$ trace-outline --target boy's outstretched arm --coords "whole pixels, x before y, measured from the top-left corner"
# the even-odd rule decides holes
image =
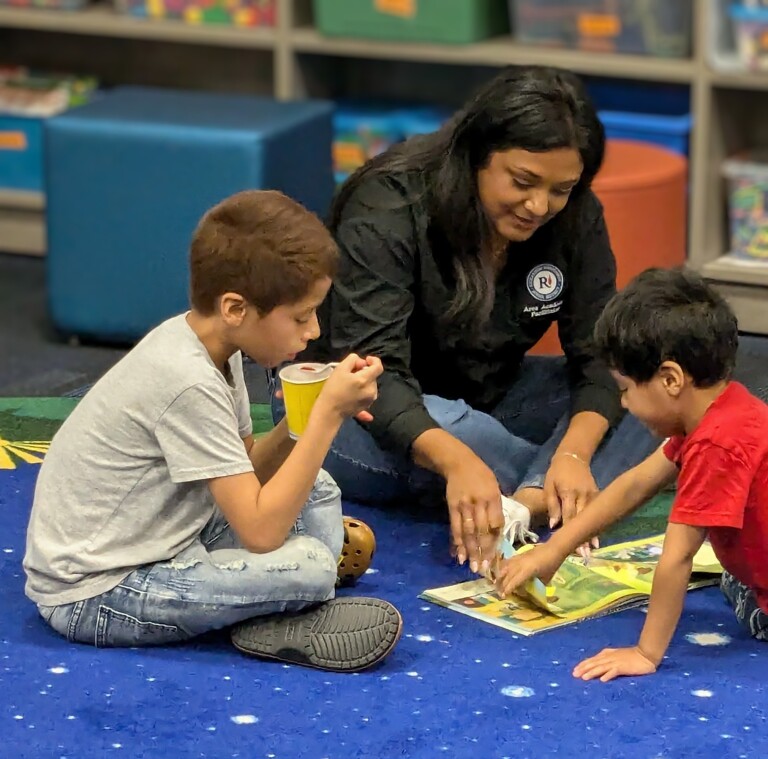
[[[647,617],[638,644],[634,647],[618,649],[605,649],[596,655],[579,663],[573,671],[574,676],[586,680],[598,678],[605,682],[622,675],[641,675],[655,672],[668,648],[681,614],[693,563],[693,559],[706,537],[706,528],[670,523],[667,528],[662,556],[655,574]]]
[[[545,543],[502,562],[497,572],[497,588],[502,595],[507,595],[535,576],[547,583],[569,554],[598,534],[608,526],[634,511],[676,476],[678,470],[666,457],[660,447],[640,464],[623,474],[596,496],[589,506],[558,530]]]

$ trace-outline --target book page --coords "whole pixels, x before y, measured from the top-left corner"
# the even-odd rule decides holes
[[[593,551],[587,569],[614,582],[629,586],[645,594],[650,594],[656,568],[663,549],[664,535],[658,535],[652,537],[606,547]],[[709,543],[705,542],[694,557],[692,584],[700,585],[702,578],[694,575],[704,574],[713,575],[709,585],[723,571]],[[583,565],[583,559],[569,556],[568,563]]]
[[[582,558],[571,557],[561,566],[549,585],[536,581],[525,585],[529,592],[503,599],[499,597],[492,582],[485,578],[424,591],[421,598],[461,613],[527,636],[582,620],[641,605],[647,601],[655,568],[663,545],[663,535],[608,547],[594,551],[586,567]],[[692,578],[689,589],[714,583],[722,569],[707,543],[695,557],[694,569],[704,573]],[[502,545],[502,553],[507,556],[514,554],[513,547]],[[524,546],[519,551],[532,550],[532,546]]]
[[[552,579],[546,598],[546,607],[549,612],[561,618],[576,619],[591,615],[628,598],[647,595],[620,581],[592,571],[581,562],[565,562]]]
[[[525,636],[566,625],[590,615],[588,612],[570,614],[564,617],[547,611],[531,600],[520,596],[512,596],[506,599],[500,598],[493,585],[487,579],[482,579],[424,591],[419,597],[423,599]],[[629,589],[625,588],[613,596],[613,602],[605,612],[638,605],[645,600]],[[592,616],[604,610],[598,609]]]
[[[638,594],[638,589],[629,583],[623,582],[621,577],[612,577],[609,573],[593,572],[591,566],[587,567],[582,559],[564,562],[547,586],[537,578],[530,580],[518,593],[555,616],[568,619],[575,619],[584,617],[611,606],[616,602]],[[504,540],[499,549],[500,554],[505,558],[536,549],[531,545],[526,545],[517,550]],[[649,593],[650,589],[646,592],[640,591],[644,596]]]
[[[547,586],[539,578],[532,578],[521,588],[517,590],[516,595],[545,610],[547,613],[562,619],[579,619],[611,606],[619,601],[638,595],[637,590],[625,584],[592,572],[581,563],[565,561]],[[536,550],[534,545],[528,544],[515,549],[509,541],[503,539],[498,548],[498,556],[505,559],[532,550]],[[486,578],[493,583],[495,572],[491,571]]]

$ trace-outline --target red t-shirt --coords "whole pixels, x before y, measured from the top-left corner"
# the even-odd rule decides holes
[[[758,603],[768,613],[768,406],[737,382],[731,382],[724,391],[712,404],[695,430],[690,435],[671,437],[664,447],[664,453],[679,469],[677,492],[670,515],[670,522],[708,528],[711,545],[721,565],[737,579],[754,590]]]

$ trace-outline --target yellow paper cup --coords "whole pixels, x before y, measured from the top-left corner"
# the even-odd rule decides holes
[[[304,433],[312,408],[324,385],[335,365],[308,362],[289,365],[280,369],[279,376],[281,381],[289,434],[292,439],[296,440]]]

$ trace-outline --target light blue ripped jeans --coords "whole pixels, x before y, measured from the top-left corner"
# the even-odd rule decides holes
[[[294,611],[334,597],[338,557],[344,544],[340,491],[330,476],[321,470],[309,498],[284,545],[275,551],[265,554],[251,553],[242,547],[232,529],[218,510],[195,541],[171,560],[143,566],[132,572],[113,589],[98,596],[67,605],[38,607],[41,614],[51,627],[69,640],[101,647],[158,645],[178,642],[258,616],[286,611]]]

